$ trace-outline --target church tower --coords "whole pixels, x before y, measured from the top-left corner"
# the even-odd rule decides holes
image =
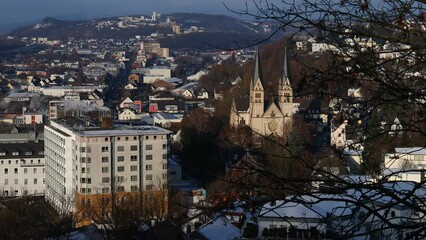
[[[281,111],[285,117],[290,119],[292,118],[293,104],[293,92],[289,79],[288,69],[288,65],[287,46],[285,47],[284,58],[283,71],[282,76],[279,82],[278,90],[279,100],[279,106],[281,110]]]
[[[260,54],[258,48],[256,51],[255,64],[255,66],[253,78],[250,85],[250,105],[251,117],[254,118],[261,118],[264,112],[264,89],[262,83],[262,74],[260,60]]]
[[[255,65],[254,72],[250,87],[250,101],[249,105],[250,111],[250,125],[253,131],[262,135],[264,130],[263,125],[264,103],[265,105],[264,98],[264,90],[262,82],[262,73],[260,59],[260,54],[259,49],[256,50]]]

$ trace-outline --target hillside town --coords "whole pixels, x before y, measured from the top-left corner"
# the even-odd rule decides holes
[[[196,20],[183,22],[154,11],[151,16],[127,16],[89,21],[84,23],[101,31],[155,29],[125,38],[70,37],[57,39],[43,36],[4,36],[1,41],[18,41],[23,47],[11,52],[0,52],[0,200],[1,218],[16,218],[17,225],[28,225],[29,233],[14,231],[0,236],[6,239],[25,239],[34,236],[38,239],[163,239],[420,239],[425,238],[424,220],[426,143],[425,139],[426,67],[406,67],[420,63],[418,51],[408,43],[397,43],[359,36],[351,28],[337,40],[318,35],[298,34],[254,47],[250,46],[236,50],[172,48],[161,39],[219,30],[198,25]],[[397,77],[400,82],[411,82],[408,92],[394,92],[404,104],[388,107],[385,102],[373,103],[374,89],[369,83],[376,75],[385,78],[385,67],[402,72]],[[333,68],[341,78],[331,77],[335,81],[309,85],[311,70],[316,77],[329,73],[318,73],[329,61],[331,55],[345,60],[367,54],[387,66],[365,69],[356,64]],[[271,32],[271,23],[252,23],[246,25],[265,33]],[[54,222],[55,228],[44,222],[32,221],[25,214]],[[406,27],[425,30],[424,21],[417,25],[407,20]],[[49,29],[49,22],[32,25],[33,30]],[[321,93],[330,91],[334,94],[312,94],[312,88]],[[30,208],[39,213],[25,212],[24,208]],[[408,228],[399,228],[397,224],[409,224]],[[399,60],[390,67],[384,63]],[[398,85],[382,80],[396,89]]]

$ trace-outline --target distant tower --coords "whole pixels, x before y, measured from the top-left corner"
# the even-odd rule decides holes
[[[262,128],[262,117],[264,113],[264,90],[262,82],[262,77],[263,79],[260,61],[260,53],[258,48],[256,51],[255,66],[253,78],[250,85],[250,110],[252,125],[255,131],[261,130],[256,128]]]
[[[290,119],[292,118],[293,108],[293,92],[290,81],[289,82],[288,65],[288,58],[287,45],[285,48],[284,58],[283,71],[282,76],[280,80],[278,88],[279,102],[279,106],[281,110],[281,111],[285,117]]]
[[[152,21],[155,22],[157,21],[157,13],[154,11],[152,15]]]

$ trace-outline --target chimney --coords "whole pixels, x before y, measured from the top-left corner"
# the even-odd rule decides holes
[[[104,129],[112,129],[112,125],[113,121],[111,117],[102,117],[101,120],[101,128]]]

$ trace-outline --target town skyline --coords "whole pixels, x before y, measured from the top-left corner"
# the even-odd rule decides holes
[[[221,14],[230,15],[238,18],[238,15],[228,10],[225,5],[231,9],[236,11],[245,10],[245,0],[231,0],[211,1],[203,0],[199,1],[191,0],[186,0],[174,2],[169,0],[161,0],[152,2],[129,0],[119,1],[111,0],[101,1],[97,0],[79,1],[69,1],[71,0],[59,1],[43,0],[35,2],[26,0],[12,1],[6,0],[0,4],[0,33],[5,33],[20,27],[38,22],[45,18],[50,17],[57,18],[63,20],[85,20],[106,17],[111,17],[123,15],[149,15],[154,11],[160,12],[166,14],[180,12],[215,14]]]

